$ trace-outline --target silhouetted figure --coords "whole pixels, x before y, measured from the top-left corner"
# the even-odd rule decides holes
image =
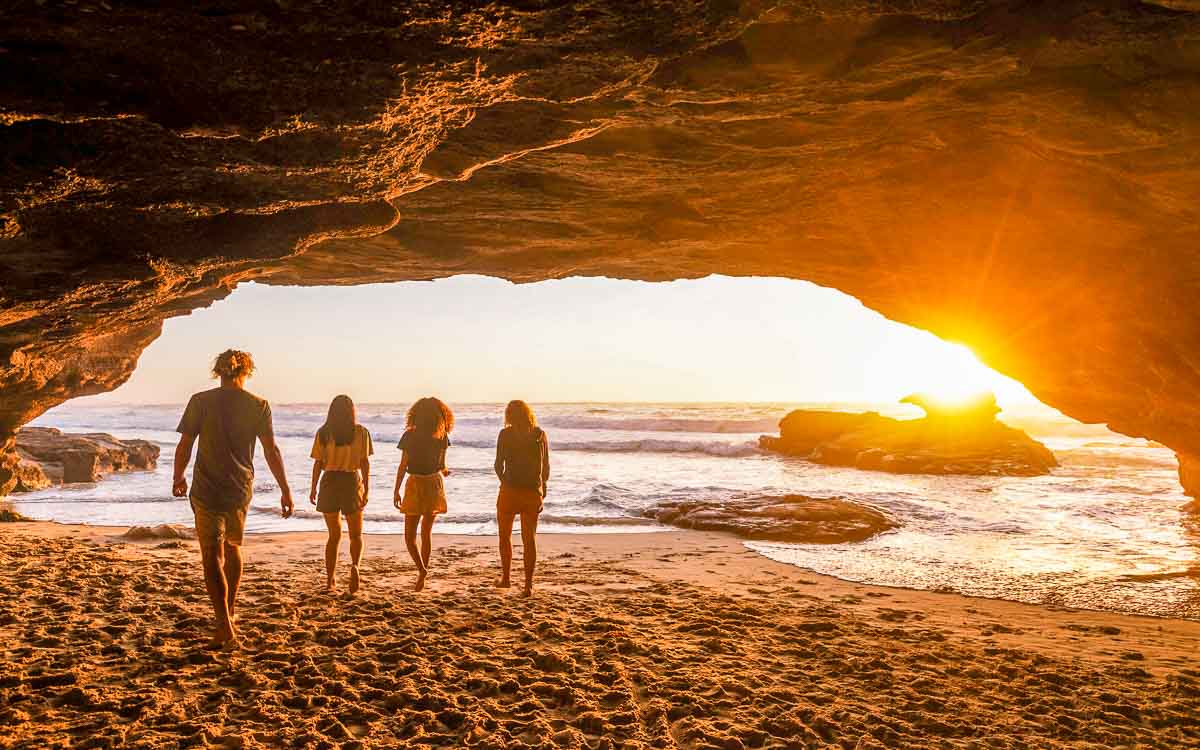
[[[536,529],[546,494],[549,471],[549,456],[548,441],[544,431],[537,427],[535,415],[525,401],[513,400],[507,406],[505,412],[505,427],[499,432],[494,469],[501,483],[497,499],[497,514],[502,575],[498,587],[511,587],[510,575],[512,555],[511,537],[515,518],[520,515],[525,581],[524,596],[531,596],[536,562]]]
[[[394,490],[394,506],[405,514],[405,538],[408,551],[418,569],[418,577],[414,588],[417,592],[423,589],[428,574],[431,549],[431,530],[435,516],[447,511],[443,477],[449,475],[445,460],[446,451],[450,444],[449,435],[453,428],[454,418],[448,406],[437,398],[425,397],[414,403],[407,414],[405,431],[398,446],[402,453]],[[419,552],[415,541],[418,523],[421,531],[421,546]],[[409,476],[405,484],[404,479],[406,472]],[[401,497],[402,482],[405,489]]]
[[[270,404],[244,389],[245,380],[254,372],[254,362],[247,352],[228,350],[216,357],[211,373],[221,381],[220,387],[192,395],[176,430],[182,435],[175,453],[173,496],[190,498],[203,564],[206,586],[216,614],[216,627],[210,647],[237,645],[238,635],[234,620],[235,603],[242,570],[241,550],[246,514],[253,495],[255,440],[261,441],[269,467],[281,491],[282,514],[285,519],[293,513],[293,503],[281,454],[274,438]],[[190,493],[185,475],[197,437],[199,447]]]
[[[329,533],[325,549],[326,591],[335,590],[335,573],[341,533],[341,515],[345,516],[350,539],[351,566],[350,571],[349,594],[357,593],[360,583],[359,566],[363,549],[363,510],[368,502],[370,473],[369,458],[373,453],[371,437],[367,429],[357,423],[354,404],[348,395],[339,395],[331,402],[325,423],[316,433],[311,453],[314,460],[310,496],[310,500],[323,515]]]

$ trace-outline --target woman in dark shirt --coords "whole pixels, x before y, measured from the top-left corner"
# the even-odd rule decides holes
[[[454,417],[448,406],[437,398],[427,397],[419,400],[411,407],[407,415],[405,431],[397,447],[403,452],[394,487],[394,506],[405,515],[405,539],[407,548],[418,569],[418,576],[415,586],[416,592],[423,589],[428,572],[431,549],[431,530],[435,516],[448,511],[442,478],[450,473],[446,467],[445,455],[450,443],[448,436],[454,426]],[[415,536],[419,523],[421,531],[421,547],[418,552]],[[403,481],[407,472],[408,482]],[[402,483],[405,490],[401,496]]]
[[[546,485],[549,475],[549,453],[546,435],[536,424],[536,419],[531,409],[524,401],[514,400],[507,405],[505,412],[505,426],[499,434],[494,469],[501,483],[497,501],[497,514],[502,575],[498,586],[504,588],[511,587],[510,575],[512,555],[511,536],[516,515],[520,515],[525,579],[524,596],[531,597],[533,577],[536,563],[536,528],[546,493]]]

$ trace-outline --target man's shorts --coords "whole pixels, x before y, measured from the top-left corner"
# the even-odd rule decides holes
[[[242,507],[227,511],[211,511],[198,505],[195,501],[191,501],[191,505],[194,512],[197,538],[200,543],[219,544],[224,543],[237,546],[242,545],[247,507]]]

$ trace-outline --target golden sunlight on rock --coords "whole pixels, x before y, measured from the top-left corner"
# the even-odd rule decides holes
[[[983,358],[1071,416],[1169,444],[1188,462],[1200,454],[1199,374],[1194,366],[1197,218],[1198,17],[1191,2],[1013,3],[926,0],[904,8],[828,0],[815,4],[504,4],[445,14],[435,5],[277,4],[244,11],[179,3],[98,11],[47,2],[8,16],[0,63],[5,123],[0,129],[1,192],[0,431],[10,452],[13,430],[55,403],[122,383],[163,319],[209,303],[242,279],[323,285],[424,278],[470,271],[526,280],[581,274],[660,280],[718,273],[791,276],[842,289],[888,316],[973,345]]]

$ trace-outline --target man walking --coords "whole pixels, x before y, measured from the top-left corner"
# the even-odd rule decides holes
[[[254,371],[254,362],[247,352],[228,350],[217,356],[212,369],[213,377],[220,378],[220,387],[192,395],[176,431],[182,435],[175,453],[173,496],[190,498],[202,558],[206,587],[216,614],[215,632],[209,646],[214,648],[235,647],[239,641],[234,619],[235,602],[242,571],[241,547],[247,510],[253,494],[255,440],[262,442],[265,459],[281,491],[282,514],[285,519],[293,513],[293,503],[280,450],[275,442],[270,404],[245,390],[245,381]],[[185,473],[198,437],[199,447],[190,493]]]

